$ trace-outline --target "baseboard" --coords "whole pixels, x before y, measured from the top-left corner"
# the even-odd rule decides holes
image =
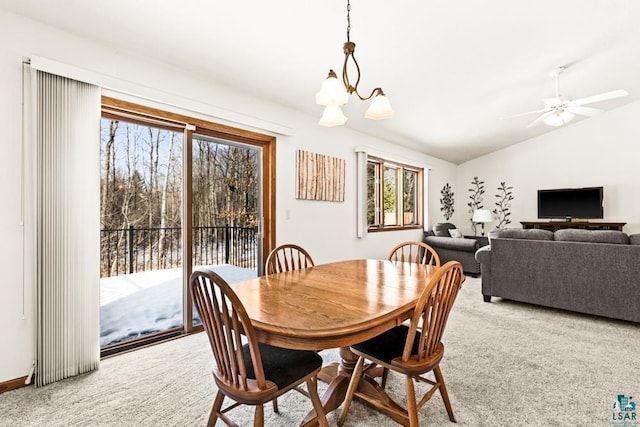
[[[25,382],[27,378],[27,376],[22,377],[11,380],[9,380],[4,382],[0,382],[0,394],[20,388],[26,385]]]

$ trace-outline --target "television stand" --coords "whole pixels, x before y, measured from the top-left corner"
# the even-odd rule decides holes
[[[568,228],[595,230],[613,230],[622,231],[626,222],[598,222],[576,221],[523,221],[521,222],[523,229],[543,229],[551,231]]]

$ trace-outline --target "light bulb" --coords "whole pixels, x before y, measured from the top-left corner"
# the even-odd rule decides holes
[[[374,97],[371,103],[369,108],[366,110],[365,115],[366,118],[377,120],[389,118],[393,117],[395,111],[392,109],[389,101],[382,91],[378,91],[378,93]]]
[[[319,125],[329,127],[337,126],[342,125],[348,120],[344,114],[339,106],[326,106],[323,112],[323,115],[319,121]]]
[[[334,71],[330,70],[327,78],[323,82],[319,92],[316,95],[316,103],[320,105],[329,106],[341,106],[348,102],[348,94],[343,85],[338,79]]]

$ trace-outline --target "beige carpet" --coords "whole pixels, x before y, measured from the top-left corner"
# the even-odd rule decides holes
[[[618,394],[633,395],[635,401],[640,401],[640,325],[587,316],[496,299],[490,304],[482,302],[479,279],[468,278],[458,298],[445,333],[446,352],[442,368],[459,426],[610,426],[612,408]],[[205,334],[199,334],[104,360],[99,371],[37,389],[29,387],[0,395],[0,426],[204,426],[214,394],[214,384],[210,373],[213,361]],[[265,408],[266,424],[273,426],[296,426],[311,407],[310,403],[297,393],[290,393],[279,400],[281,415],[274,414],[270,406]],[[354,403],[345,426],[390,426],[395,424],[386,417],[359,403]],[[420,412],[421,425],[450,426],[440,395],[436,395]],[[251,425],[252,410],[239,408],[230,414],[241,425]],[[393,396],[402,396],[404,388],[401,378],[392,376],[388,388]],[[337,360],[337,351],[329,350],[321,353],[327,362]],[[330,425],[336,425],[337,410],[328,415]]]

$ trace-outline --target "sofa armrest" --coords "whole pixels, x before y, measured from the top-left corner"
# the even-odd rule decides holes
[[[484,264],[489,264],[490,262],[491,251],[491,247],[492,246],[488,245],[482,247],[477,250],[475,255],[476,259],[481,265]]]
[[[490,302],[492,293],[491,292],[491,245],[480,247],[476,252],[475,255],[476,260],[480,263],[482,290],[483,297],[485,302]]]
[[[477,240],[473,239],[457,238],[448,237],[430,236],[425,236],[423,242],[435,248],[442,248],[455,250],[467,252],[475,252],[478,248],[478,244]]]

